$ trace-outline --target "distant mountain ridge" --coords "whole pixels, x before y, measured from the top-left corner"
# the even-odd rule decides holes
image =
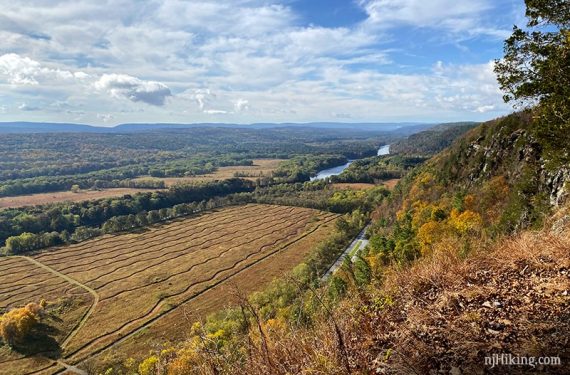
[[[283,128],[295,128],[310,127],[326,129],[345,129],[354,130],[395,132],[407,135],[431,128],[438,124],[418,123],[347,123],[325,122],[301,123],[264,123],[242,124],[220,123],[195,123],[187,124],[165,123],[131,123],[121,124],[111,127],[106,127],[82,124],[70,123],[17,122],[0,122],[0,134],[13,133],[50,133],[69,132],[92,133],[121,133],[142,132],[166,130],[174,130],[194,128],[222,128],[227,127],[256,129]]]

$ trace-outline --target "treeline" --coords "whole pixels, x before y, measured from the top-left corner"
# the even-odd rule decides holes
[[[232,194],[227,196],[214,198],[197,202],[178,204],[172,207],[148,211],[144,210],[135,214],[115,216],[106,221],[99,227],[82,226],[78,227],[71,233],[67,231],[60,232],[30,233],[26,232],[16,236],[8,237],[3,252],[9,254],[21,254],[53,246],[81,242],[101,235],[122,232],[202,212],[207,210],[234,205],[251,203],[251,195],[245,194]]]
[[[331,182],[338,183],[374,183],[385,180],[402,178],[409,170],[423,163],[428,158],[424,157],[404,156],[394,155],[396,156],[380,156],[358,160],[355,161],[339,175],[330,177]]]
[[[23,252],[74,240],[81,240],[90,229],[81,229],[74,238],[75,231],[81,228],[97,228],[111,232],[123,230],[136,226],[149,224],[173,216],[177,216],[184,210],[192,209],[192,207],[179,207],[168,212],[178,204],[207,201],[215,197],[221,197],[236,193],[253,191],[254,183],[236,178],[223,181],[184,185],[176,185],[165,191],[148,192],[120,197],[72,203],[68,202],[60,203],[39,207],[25,207],[0,211],[0,244],[6,244],[10,251]],[[127,217],[128,219],[112,219],[117,217]],[[10,240],[10,237],[19,237],[25,235],[18,239]],[[143,212],[147,217],[143,220]]]
[[[343,155],[303,155],[301,156],[296,156],[285,162],[273,173],[273,177],[279,182],[300,182],[309,181],[312,176],[316,175],[319,170],[330,168],[348,163],[347,157]]]
[[[376,207],[383,198],[389,195],[389,191],[382,186],[379,186],[372,189],[359,191],[349,190],[336,190],[329,185],[326,181],[321,180],[317,181],[291,184],[281,184],[262,187],[258,187],[251,195],[254,202],[259,203],[284,205],[311,208],[344,214],[358,210],[362,212],[370,212]]]
[[[163,170],[175,169],[189,160],[210,158],[220,162],[225,158],[249,159],[254,158],[288,158],[296,154],[342,154],[349,158],[359,158],[373,155],[378,145],[387,141],[388,136],[379,132],[341,131],[330,129],[320,129],[317,133],[313,129],[297,128],[263,129],[225,128],[196,128],[189,129],[119,134],[86,134],[68,133],[46,134],[0,134],[0,181],[27,179],[42,177],[67,176],[115,169],[125,167],[134,168],[155,166]],[[179,164],[162,167],[159,164],[170,163]],[[164,172],[164,175],[172,175],[173,172]],[[177,173],[185,173],[186,169]]]
[[[231,179],[222,181],[188,185],[176,185],[165,191],[140,193],[119,198],[112,198],[73,203],[67,202],[38,207],[25,207],[0,211],[0,240],[5,246],[5,252],[15,254],[24,253],[56,245],[79,242],[104,234],[126,231],[163,221],[204,211],[209,209],[231,205],[251,203],[276,204],[312,208],[338,213],[363,212],[371,212],[390,192],[381,186],[364,191],[338,190],[332,189],[325,181],[257,186],[254,191],[255,183],[245,180]]]
[[[236,165],[252,165],[253,161],[249,159],[244,159],[238,156],[229,156],[225,155],[218,158],[204,158],[200,157],[181,161],[180,160],[154,165],[145,165],[131,166],[98,171],[84,174],[65,176],[47,176],[9,181],[0,184],[0,196],[12,196],[70,190],[73,185],[77,185],[82,189],[99,189],[123,187],[142,188],[163,188],[164,184],[151,179],[133,180],[140,176],[149,175],[153,177],[179,177],[199,175],[215,172],[218,167]]]
[[[464,123],[442,124],[434,128],[411,135],[406,139],[393,143],[390,147],[391,153],[398,154],[415,155],[432,156],[450,146],[454,140],[458,138],[477,125],[477,123],[468,122]]]

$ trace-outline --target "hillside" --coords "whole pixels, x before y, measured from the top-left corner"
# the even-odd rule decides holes
[[[221,312],[188,327],[190,338],[185,343],[168,343],[143,360],[129,363],[118,360],[108,364],[117,371],[146,368],[165,368],[171,374],[283,374],[311,372],[330,374],[410,374],[437,373],[468,374],[489,372],[494,359],[496,367],[492,373],[534,373],[563,374],[567,368],[563,365],[510,367],[496,363],[502,355],[554,361],[568,362],[569,315],[570,212],[565,203],[568,176],[563,165],[554,166],[540,150],[544,141],[533,130],[533,121],[527,113],[519,113],[479,125],[458,139],[447,149],[411,171],[400,183],[393,194],[378,204],[369,233],[369,246],[352,261],[347,260],[324,286],[307,274],[306,265],[302,265],[261,292],[241,300],[239,307]]]
[[[433,124],[415,123],[354,123],[332,122],[294,123],[255,123],[251,124],[219,123],[129,123],[112,126],[99,126],[71,123],[26,122],[0,122],[0,134],[56,133],[131,133],[167,131],[202,128],[233,128],[256,129],[256,130],[281,128],[292,129],[320,129],[363,132],[390,132],[402,136],[407,136],[431,128]]]
[[[423,170],[418,170],[417,173],[431,173],[440,184],[446,186],[447,196],[453,190],[454,198],[472,193],[476,195],[485,193],[498,194],[496,184],[505,184],[504,198],[500,203],[505,206],[499,221],[506,231],[520,227],[525,227],[540,223],[545,213],[563,203],[568,193],[567,185],[570,180],[570,170],[568,165],[562,161],[553,160],[545,150],[548,146],[548,140],[542,137],[536,130],[538,126],[529,112],[520,112],[484,124],[470,131],[446,150],[427,163]],[[561,154],[567,151],[562,147],[556,151]],[[479,197],[484,200],[492,197]]]
[[[391,153],[398,154],[430,156],[439,152],[451,145],[454,140],[476,126],[477,123],[468,122],[464,123],[459,123],[441,124],[432,128],[411,135],[407,138],[394,143],[390,147]]]

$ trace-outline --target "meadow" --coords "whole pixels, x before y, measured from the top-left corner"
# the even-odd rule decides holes
[[[39,205],[43,205],[61,202],[78,202],[105,198],[118,197],[130,194],[134,194],[142,192],[153,191],[157,189],[118,188],[108,188],[110,189],[94,190],[81,190],[77,192],[67,191],[23,195],[19,196],[0,197],[0,209],[14,208]]]
[[[211,173],[194,175],[195,176],[178,177],[151,178],[154,179],[163,181],[167,187],[181,183],[204,182],[228,179],[238,177],[255,181],[256,179],[264,177],[271,177],[273,172],[278,169],[280,165],[286,159],[253,159],[253,164],[250,166],[226,166],[217,168],[217,170]],[[140,177],[139,180],[149,180],[149,177],[145,176],[146,177]]]
[[[54,337],[58,346],[50,356],[55,359],[60,352],[61,363],[40,355],[33,359],[2,349],[0,356],[0,373],[58,373],[64,364],[75,364],[109,351],[137,351],[139,344],[148,343],[160,337],[180,337],[182,317],[189,314],[196,319],[231,303],[229,286],[236,287],[245,293],[255,291],[274,278],[291,269],[302,260],[314,243],[324,238],[331,232],[338,215],[305,208],[270,205],[249,204],[216,210],[194,217],[179,219],[132,232],[104,236],[77,244],[52,248],[28,257],[9,257],[1,259],[0,267],[3,292],[0,296],[0,307],[5,310],[45,299],[53,309],[69,305],[67,313],[60,316],[60,333]],[[153,334],[154,329],[161,335]]]

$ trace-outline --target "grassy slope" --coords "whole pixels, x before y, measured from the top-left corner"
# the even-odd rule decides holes
[[[188,355],[189,346],[176,354],[170,373],[211,373],[286,374],[294,373],[365,374],[482,373],[485,355],[508,353],[519,355],[558,355],[564,364],[570,361],[568,347],[569,327],[568,269],[570,265],[570,215],[559,208],[565,197],[569,173],[566,166],[552,164],[543,153],[542,141],[535,136],[528,114],[516,114],[481,125],[471,130],[450,147],[410,174],[399,184],[392,199],[379,208],[371,242],[372,251],[364,255],[373,272],[372,283],[355,288],[354,270],[339,273],[349,287],[346,297],[334,310],[317,312],[310,326],[298,326],[274,319],[251,326],[240,340],[239,349],[248,354],[246,361],[229,361],[230,354],[222,348],[209,353]],[[438,231],[422,244],[419,234],[423,224],[431,223]],[[538,227],[554,211],[558,213],[554,225],[533,231],[532,226]],[[506,367],[497,369],[494,373],[517,373],[535,369]],[[546,368],[547,373],[564,373],[565,367]]]

